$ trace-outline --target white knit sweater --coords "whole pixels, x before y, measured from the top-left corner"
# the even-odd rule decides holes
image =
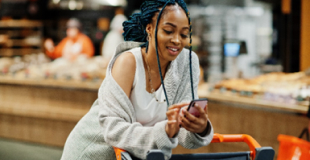
[[[101,85],[99,89],[98,98],[94,103],[90,110],[77,124],[68,137],[63,151],[62,160],[115,160],[115,154],[112,147],[113,146],[126,150],[131,154],[138,158],[145,159],[148,150],[153,149],[160,149],[164,152],[166,159],[171,158],[171,150],[179,144],[186,148],[192,149],[201,147],[209,144],[213,137],[213,130],[210,122],[209,130],[205,138],[181,128],[176,138],[169,138],[165,131],[165,126],[168,121],[163,121],[156,124],[152,127],[143,127],[140,123],[136,122],[136,117],[133,105],[122,89],[113,78],[111,74],[112,67],[117,57],[122,53],[132,48],[140,46],[142,43],[132,42],[124,42],[118,46],[116,53],[108,66],[106,77]],[[189,50],[183,49],[179,56],[170,64],[164,80],[167,93],[170,104],[173,104],[191,100],[191,93],[189,67]],[[195,98],[198,98],[197,91],[199,72],[199,64],[197,55],[192,51],[193,72],[193,76],[195,92]]]

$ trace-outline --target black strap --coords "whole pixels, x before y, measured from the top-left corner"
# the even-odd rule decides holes
[[[302,132],[299,136],[299,138],[302,138],[304,134],[306,134],[307,140],[308,141],[310,141],[309,136],[309,132],[308,128],[304,128]]]

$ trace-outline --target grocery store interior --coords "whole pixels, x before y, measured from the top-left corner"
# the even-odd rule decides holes
[[[0,160],[53,160],[60,159],[66,139],[79,120],[87,113],[98,96],[98,90],[106,75],[106,69],[117,45],[123,41],[123,22],[129,19],[130,15],[140,12],[140,6],[144,0],[0,0]],[[193,27],[192,44],[192,50],[199,56],[200,75],[199,79],[198,94],[199,98],[208,98],[208,117],[211,122],[215,133],[224,134],[246,134],[251,136],[262,146],[268,146],[273,148],[275,152],[274,159],[281,160],[281,144],[283,140],[278,136],[285,135],[304,140],[309,159],[310,143],[305,136],[299,137],[304,129],[310,127],[310,121],[307,115],[309,107],[310,93],[310,0],[184,0],[190,13]],[[178,146],[172,150],[172,154],[187,154],[250,151],[247,143],[212,143],[207,146],[192,150]],[[82,45],[72,44],[68,37],[75,33],[80,35],[79,41]],[[69,50],[73,51],[68,54],[64,53]]]

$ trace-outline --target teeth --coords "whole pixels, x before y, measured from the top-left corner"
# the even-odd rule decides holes
[[[177,49],[173,48],[168,48],[173,51],[177,51]]]

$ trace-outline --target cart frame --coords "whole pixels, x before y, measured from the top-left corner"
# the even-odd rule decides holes
[[[250,135],[244,134],[219,134],[215,133],[211,142],[212,143],[234,142],[246,142],[250,149],[250,151],[245,152],[241,152],[239,153],[249,154],[252,160],[273,160],[275,152],[272,147],[261,147],[259,143],[252,137]],[[119,148],[113,147],[116,155],[117,160],[135,160],[136,158],[130,156],[130,154],[124,150]],[[148,153],[147,160],[164,160],[164,156],[161,150],[150,150]],[[233,155],[233,153],[225,152],[217,154],[217,155],[222,154],[229,154]],[[187,157],[192,157],[196,154],[187,154]],[[208,155],[208,154],[204,154],[204,155]],[[234,152],[237,153],[239,152]]]

